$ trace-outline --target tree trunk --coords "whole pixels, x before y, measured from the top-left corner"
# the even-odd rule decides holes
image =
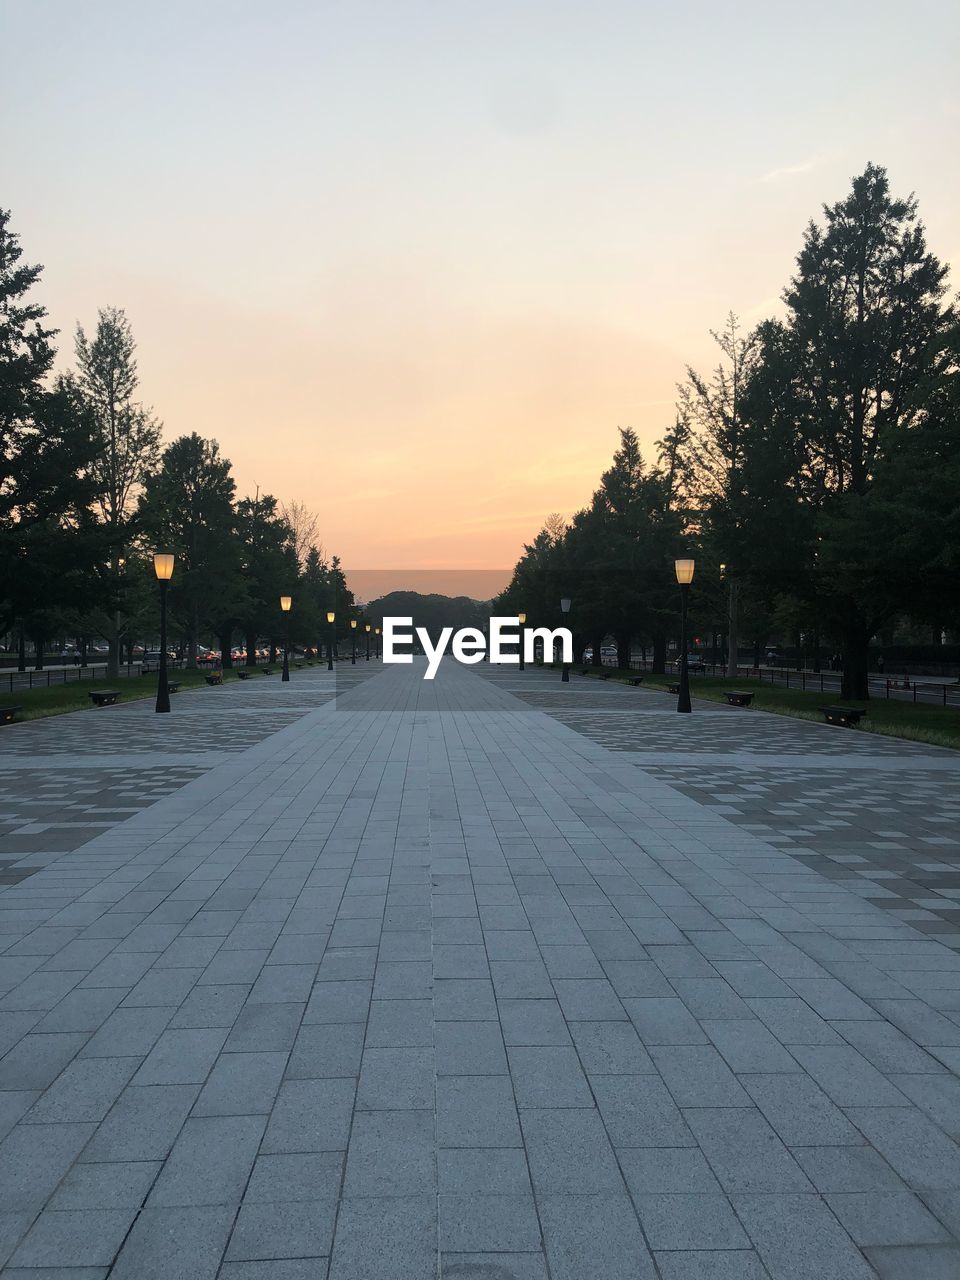
[[[82,667],[88,667],[88,639],[86,635],[82,635],[80,641],[79,665]]]
[[[26,670],[26,638],[24,629],[21,623],[18,636],[18,670],[22,672]]]
[[[231,650],[232,644],[232,627],[228,627],[221,631],[218,639],[221,652],[221,662],[223,669],[233,669],[233,658]]]
[[[753,645],[753,665],[756,670],[760,667],[763,654],[763,650],[765,642],[765,637],[754,638]]]
[[[245,665],[248,667],[256,667],[256,635],[248,632],[246,636],[246,660]]]
[[[271,637],[269,644],[269,660],[270,664],[275,664],[277,660],[277,645],[275,640]]]
[[[620,669],[629,669],[631,658],[631,637],[629,632],[618,634],[617,641],[617,664]]]
[[[869,700],[868,675],[869,653],[869,636],[864,627],[852,625],[844,632],[842,650],[841,697],[845,699],[862,700]]]
[[[601,634],[594,636],[591,642],[592,649],[591,666],[597,668],[602,665],[601,650],[603,642],[603,636]]]
[[[739,659],[738,648],[738,588],[737,583],[731,580],[729,594],[727,656],[727,676],[736,678]]]
[[[42,670],[44,667],[44,638],[35,639],[34,645],[35,649],[35,670]]]
[[[114,679],[118,678],[120,665],[121,631],[119,615],[116,615],[113,619],[108,639],[107,678]]]
[[[666,636],[662,634],[658,634],[653,636],[653,651],[652,672],[655,674],[666,674],[666,655],[667,649],[666,640]]]

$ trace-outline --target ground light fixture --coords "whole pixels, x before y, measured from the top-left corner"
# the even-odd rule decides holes
[[[367,623],[365,625],[366,641],[366,661],[369,662],[370,658],[371,629],[372,630],[371,624]]]
[[[571,599],[567,597],[562,597],[560,603],[561,612],[565,621],[569,614],[571,607]],[[565,660],[562,664],[562,682],[569,683],[569,668]],[[561,657],[563,657],[563,645],[561,640]]]
[[[159,713],[170,713],[170,706],[167,663],[167,589],[174,572],[175,556],[170,553],[155,552],[153,559],[155,574],[159,584],[160,600],[160,650],[157,694],[155,711]]]
[[[284,654],[282,674],[282,682],[289,682],[290,677],[289,672],[289,616],[292,606],[292,597],[288,595],[282,595],[280,598],[280,607],[284,615],[285,630],[284,635]]]
[[[518,620],[521,630],[519,651],[519,667],[520,671],[524,671],[524,638],[522,632],[522,628],[525,626],[527,617],[526,613],[522,611],[518,613]]]
[[[356,665],[356,631],[358,624],[357,619],[351,619],[350,623],[351,631],[351,665]]]
[[[328,671],[333,671],[334,667],[333,660],[333,652],[335,632],[335,624],[336,616],[334,611],[328,611],[326,617],[329,629],[328,634],[328,663],[327,667]]]
[[[693,559],[675,559],[675,572],[681,595],[681,639],[679,688],[677,708],[677,713],[691,713],[691,708],[689,686],[687,624],[687,604],[690,585],[693,579],[695,563]]]

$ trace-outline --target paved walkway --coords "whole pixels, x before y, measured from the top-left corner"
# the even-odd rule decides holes
[[[2,730],[0,816],[0,1135],[0,1251],[4,1280],[640,1280],[957,1280],[960,1266],[960,976],[956,823],[959,755],[720,707],[677,718],[666,696],[589,681],[446,663],[438,682],[422,683],[419,668],[341,667],[338,693],[326,671],[177,695],[170,718],[137,704]]]

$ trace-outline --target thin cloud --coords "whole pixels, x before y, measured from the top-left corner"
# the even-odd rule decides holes
[[[799,164],[774,168],[754,182],[765,184],[775,183],[794,176],[812,171],[815,166],[815,161],[807,161]]]

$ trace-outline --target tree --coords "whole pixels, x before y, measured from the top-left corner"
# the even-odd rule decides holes
[[[235,534],[233,499],[235,490],[229,461],[221,456],[218,443],[193,433],[175,440],[164,450],[159,471],[146,476],[139,514],[142,528],[158,548],[175,553],[178,561],[170,588],[170,613],[183,625],[187,639],[187,666],[196,667],[198,642],[203,626],[222,627],[223,616],[240,611],[246,602],[240,564],[241,548]]]
[[[240,623],[246,639],[247,665],[255,665],[257,642],[266,633],[273,649],[280,624],[278,601],[280,594],[288,591],[293,595],[299,569],[290,540],[290,529],[280,512],[277,500],[271,495],[258,495],[252,499],[243,499],[237,504],[236,517],[241,557],[241,571],[245,587],[245,603]]]
[[[323,547],[317,543],[318,531],[318,515],[301,502],[295,501],[281,506],[281,515],[289,530],[289,542],[298,566],[302,570],[306,567],[308,556],[313,549],[317,550],[322,559]]]
[[[885,170],[869,164],[846,198],[824,209],[824,225],[809,224],[794,275],[783,297],[789,313],[783,324],[769,323],[763,334],[751,410],[760,441],[778,437],[785,456],[796,464],[789,484],[796,499],[811,515],[810,551],[800,585],[842,643],[844,697],[866,699],[868,646],[872,636],[892,615],[922,595],[922,562],[892,590],[891,561],[898,547],[905,548],[926,498],[914,487],[897,498],[887,473],[897,472],[902,452],[928,424],[928,403],[944,380],[956,379],[956,352],[950,338],[957,316],[943,301],[947,270],[927,248],[915,198],[893,199]]]
[[[0,625],[4,631],[19,623],[21,667],[25,662],[25,639],[29,635],[37,645],[38,662],[42,660],[43,645],[65,612],[90,600],[89,576],[101,551],[89,512],[94,493],[90,470],[92,453],[90,423],[72,386],[62,380],[47,386],[55,355],[52,339],[57,331],[43,327],[45,309],[26,297],[43,272],[41,266],[24,264],[18,237],[10,230],[9,213],[0,209],[0,543]]]
[[[105,629],[109,644],[108,675],[115,676],[118,670],[123,627],[120,609],[121,565],[133,537],[132,520],[143,485],[155,469],[159,458],[160,427],[151,410],[134,399],[139,385],[132,328],[124,312],[113,307],[99,310],[96,331],[92,341],[78,324],[76,333],[77,383],[91,417],[97,446],[92,471],[97,487],[96,500],[107,531],[112,560],[110,567],[113,598]]]

